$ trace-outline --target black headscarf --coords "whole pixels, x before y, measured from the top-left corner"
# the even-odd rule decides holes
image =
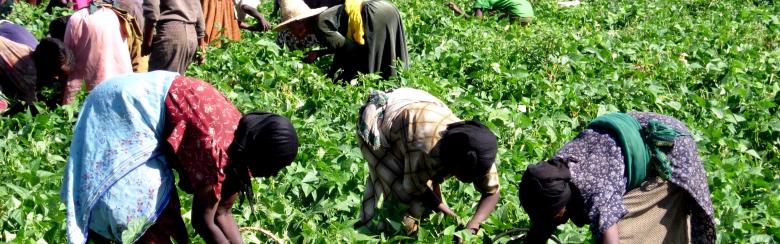
[[[252,201],[253,197],[250,176],[267,177],[275,175],[284,167],[292,163],[297,154],[298,142],[297,134],[291,122],[285,117],[276,114],[264,112],[254,112],[242,116],[229,149],[229,153],[231,160],[232,168],[239,177],[242,195],[241,202],[247,197]]]
[[[497,139],[490,129],[475,120],[471,120],[449,124],[445,133],[440,141],[440,159],[444,164],[453,165],[456,167],[466,167],[461,169],[465,172],[473,173],[472,177],[478,177],[486,174],[493,164],[495,160],[497,152]]]
[[[572,190],[570,184],[570,172],[566,162],[558,158],[546,161],[543,161],[533,165],[529,165],[522,177],[519,187],[519,196],[522,206],[530,218],[532,225],[526,238],[526,243],[545,243],[548,238],[552,235],[557,225],[562,224],[561,220],[557,222],[553,220],[555,215],[559,213],[561,209],[567,205],[572,196]],[[562,221],[566,221],[565,217]]]

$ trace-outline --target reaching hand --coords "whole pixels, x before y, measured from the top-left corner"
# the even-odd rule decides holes
[[[199,47],[195,54],[195,61],[200,65],[201,65],[205,64],[206,56],[206,50],[207,44],[203,38],[199,39]]]
[[[195,60],[199,66],[205,64],[206,58],[206,53],[205,48],[199,48],[195,55]]]
[[[271,25],[265,18],[261,18],[260,20],[259,18],[258,24],[257,24],[260,30],[263,31],[268,31],[271,29]]]

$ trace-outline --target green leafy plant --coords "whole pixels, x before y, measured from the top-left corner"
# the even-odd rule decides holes
[[[234,211],[239,226],[261,227],[292,243],[408,242],[445,243],[459,235],[467,242],[477,242],[514,228],[529,227],[529,221],[519,204],[516,186],[526,166],[549,157],[595,117],[608,112],[638,110],[659,112],[678,118],[690,127],[705,166],[714,205],[720,243],[753,243],[780,242],[780,122],[778,113],[780,101],[780,7],[771,1],[650,0],[588,1],[575,8],[558,8],[554,1],[532,1],[537,16],[529,27],[522,28],[492,15],[482,20],[454,17],[442,2],[397,0],[407,36],[411,67],[387,82],[367,74],[349,85],[335,85],[323,75],[331,62],[326,58],[311,64],[301,63],[302,51],[290,51],[275,45],[275,34],[242,32],[242,40],[209,50],[205,66],[192,66],[187,74],[211,82],[243,112],[260,110],[277,112],[291,118],[299,133],[301,144],[297,161],[274,178],[254,180],[255,207],[235,206]],[[437,214],[423,220],[416,237],[352,229],[357,219],[367,170],[357,145],[354,126],[358,110],[369,91],[401,86],[421,88],[443,99],[460,118],[479,118],[499,136],[498,162],[502,197],[496,210],[482,226],[481,234],[472,236],[457,230],[457,223]],[[33,115],[25,114],[0,118],[0,195],[0,242],[65,242],[64,205],[59,202],[59,190],[78,103]],[[441,188],[450,207],[464,219],[472,214],[479,194],[469,185],[448,179]],[[9,19],[26,26],[40,38],[53,16],[19,2]],[[591,240],[588,229],[568,224],[560,226],[556,237],[565,243],[581,243]],[[261,233],[243,232],[247,242],[271,242]],[[189,224],[190,196],[180,191],[185,221]],[[269,14],[272,2],[264,2],[260,10]],[[192,227],[188,227],[194,242],[200,242]],[[471,1],[455,0],[461,6],[470,6]]]

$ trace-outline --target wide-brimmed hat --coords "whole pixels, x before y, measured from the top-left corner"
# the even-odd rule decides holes
[[[289,24],[293,22],[317,15],[324,11],[328,7],[323,7],[312,9],[302,0],[281,0],[280,4],[280,8],[282,12],[282,23],[278,24],[274,29],[274,31],[280,31],[286,29]]]

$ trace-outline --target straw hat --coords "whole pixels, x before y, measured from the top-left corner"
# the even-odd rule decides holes
[[[282,18],[283,22],[277,25],[274,29],[274,31],[280,31],[286,29],[287,25],[293,22],[317,15],[324,11],[328,7],[323,7],[312,9],[302,0],[280,0],[280,8],[282,12]]]

